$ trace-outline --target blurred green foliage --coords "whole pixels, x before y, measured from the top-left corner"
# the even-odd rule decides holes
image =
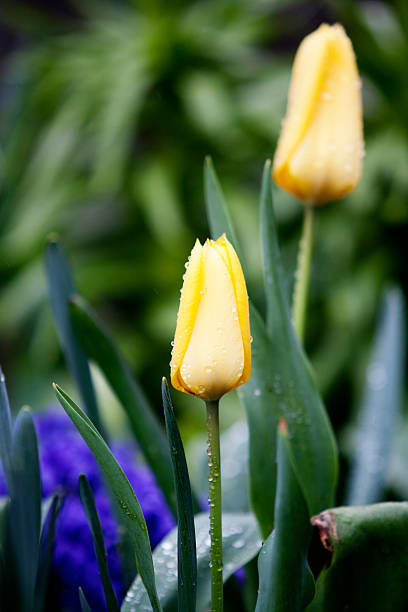
[[[205,154],[213,155],[246,256],[246,273],[253,297],[260,295],[261,275],[256,204],[264,159],[273,155],[285,107],[291,62],[300,40],[323,21],[342,21],[353,42],[363,82],[366,152],[363,180],[353,195],[320,209],[319,214],[306,345],[336,428],[349,421],[361,391],[379,296],[386,282],[407,286],[406,237],[408,222],[408,4],[403,0],[383,2],[274,0],[121,1],[54,3],[52,13],[45,4],[3,1],[2,27],[14,41],[1,66],[0,317],[0,359],[9,377],[10,394],[17,406],[29,400],[35,408],[53,400],[50,381],[65,372],[47,299],[43,265],[44,245],[49,232],[58,232],[70,257],[80,292],[91,301],[114,335],[151,397],[159,404],[161,376],[167,373],[184,263],[196,237],[207,238],[203,200],[202,165]],[[291,288],[303,206],[276,188],[275,204],[289,292]],[[179,394],[176,404],[185,408],[184,432],[194,431],[196,419],[203,423],[204,411],[186,409],[192,400]],[[236,400],[225,398],[224,421],[235,419]]]

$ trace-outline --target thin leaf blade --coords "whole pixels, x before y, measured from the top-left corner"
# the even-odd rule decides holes
[[[214,167],[211,157],[207,156],[204,163],[204,188],[207,216],[211,234],[214,240],[225,232],[229,241],[234,247],[241,261],[240,249],[235,232],[225,201],[221,186]]]
[[[91,609],[86,599],[82,589],[83,588],[79,587],[78,592],[78,594],[80,602],[82,612],[91,612]]]
[[[332,505],[337,481],[338,465],[337,449],[333,432],[330,423],[313,378],[310,366],[299,342],[291,322],[280,260],[280,255],[273,209],[271,175],[271,165],[269,161],[265,164],[263,175],[260,206],[261,210],[261,238],[263,253],[266,299],[267,297],[267,333],[270,345],[269,363],[271,368],[268,383],[271,392],[271,410],[280,418],[287,420],[293,452],[294,467],[308,504],[310,514],[315,514],[317,509],[321,510]],[[269,342],[264,335],[262,342]],[[257,340],[254,335],[254,345]]]
[[[178,612],[195,612],[196,608],[197,588],[197,567],[194,516],[190,480],[182,441],[175,418],[170,394],[167,382],[163,377],[162,384],[162,394],[167,434],[170,448],[177,503],[178,531]]]
[[[78,296],[74,296],[71,301],[70,312],[73,326],[89,358],[97,364],[105,376],[112,389],[120,401],[129,419],[130,424],[147,462],[150,466],[173,514],[176,515],[177,511],[171,468],[170,455],[164,434],[142,389],[121,358],[111,340],[105,332],[88,304]]]
[[[10,487],[11,471],[11,459],[12,437],[12,420],[5,379],[2,369],[0,368],[0,454],[3,465],[8,486]]]
[[[16,420],[11,452],[12,468],[12,479],[9,493],[11,498],[8,529],[10,534],[13,561],[19,586],[19,593],[22,609],[29,611],[33,608],[36,581],[39,561],[41,518],[41,485],[37,438],[32,417],[28,409],[22,409],[18,415]]]
[[[68,307],[70,297],[76,292],[69,265],[58,242],[54,240],[48,244],[46,252],[46,269],[51,307],[61,344],[68,367],[78,387],[82,400],[91,419],[104,437],[97,402],[87,358],[74,333],[70,320]]]
[[[79,489],[81,502],[85,512],[92,537],[100,575],[106,602],[107,608],[110,612],[115,612],[120,610],[113,587],[110,579],[106,552],[101,525],[99,520],[92,490],[88,480],[84,474],[79,475]]]
[[[149,538],[144,517],[134,492],[126,476],[96,428],[85,414],[60,387],[54,385],[58,401],[71,419],[93,454],[105,478],[113,499],[122,515],[124,524],[134,545],[138,570],[146,590],[154,612],[161,612],[161,608],[157,594]]]
[[[314,581],[308,565],[307,558],[312,531],[307,506],[301,489],[294,473],[290,456],[290,450],[286,424],[283,420],[279,425],[277,456],[278,474],[275,507],[275,524],[273,533],[269,536],[263,546],[258,559],[259,579],[259,586],[258,597],[255,612],[300,612],[312,600],[314,593]]]

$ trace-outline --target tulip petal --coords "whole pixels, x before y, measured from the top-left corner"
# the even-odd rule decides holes
[[[203,247],[201,296],[189,344],[180,369],[180,377],[184,384],[184,389],[206,400],[215,400],[239,384],[244,368],[244,350],[234,288],[229,269],[213,241],[207,241]]]
[[[317,204],[340,198],[354,189],[361,176],[363,150],[361,86],[351,42],[340,25],[329,26],[324,23],[301,43],[295,59],[287,112],[274,161],[274,178],[279,185],[304,201]]]
[[[177,319],[177,324],[172,352],[172,358],[170,363],[171,369],[171,378],[172,384],[176,389],[186,392],[183,381],[179,378],[181,365],[188,346],[193,329],[201,295],[200,295],[202,275],[202,262],[203,248],[198,239],[193,247],[186,270],[183,287],[181,293],[180,304]]]
[[[215,243],[215,247],[221,247],[231,278],[234,289],[237,308],[237,312],[240,326],[244,352],[244,367],[240,378],[234,388],[245,383],[249,379],[251,371],[251,342],[249,318],[249,312],[248,297],[245,280],[240,262],[235,250],[224,234]]]

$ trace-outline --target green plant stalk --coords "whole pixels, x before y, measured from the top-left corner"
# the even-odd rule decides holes
[[[223,571],[222,548],[222,506],[221,483],[220,458],[219,412],[219,401],[206,401],[207,414],[208,448],[209,486],[210,522],[211,552],[211,612],[222,612],[223,608]]]
[[[308,295],[311,267],[313,247],[314,229],[314,207],[311,205],[305,205],[302,233],[299,245],[299,250],[293,299],[292,320],[300,342],[303,343],[304,339]]]

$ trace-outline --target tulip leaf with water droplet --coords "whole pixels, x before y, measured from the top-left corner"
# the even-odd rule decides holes
[[[238,569],[250,561],[258,552],[261,546],[261,542],[256,520],[252,514],[226,513],[223,516],[223,557],[224,565],[223,576],[224,582]],[[159,598],[165,612],[177,612],[177,527],[159,544],[154,552],[153,557]],[[197,611],[201,612],[209,603],[211,599],[210,541],[208,532],[209,516],[207,512],[195,516],[195,525],[197,549],[198,575],[197,602]],[[121,612],[149,612],[151,608],[142,586],[139,575],[128,592],[122,605]]]
[[[268,536],[273,526],[273,512],[275,495],[276,465],[275,467],[277,415],[271,409],[271,392],[268,383],[270,376],[269,353],[269,342],[262,339],[266,337],[263,320],[256,310],[253,304],[250,304],[250,321],[251,333],[255,340],[251,346],[252,360],[251,377],[247,383],[238,389],[238,393],[246,411],[249,429],[249,466],[250,494],[252,507],[257,517],[264,537]],[[215,238],[225,232],[227,236],[234,239],[234,246],[238,252],[235,234],[226,206],[218,178],[215,172],[212,162],[208,159],[205,165],[205,190],[207,213],[211,234]]]
[[[175,418],[167,381],[163,377],[162,384],[162,394],[167,433],[171,454],[177,504],[178,533],[177,550],[178,576],[178,612],[195,612],[196,608],[197,576],[197,565],[194,518],[190,480],[182,441]]]
[[[263,176],[260,202],[261,206],[261,234],[263,251],[267,315],[265,324],[252,303],[250,307],[251,333],[254,339],[252,346],[252,370],[250,380],[237,391],[246,409],[249,427],[249,458],[251,501],[265,538],[270,533],[273,525],[273,514],[276,480],[276,429],[279,417],[284,417],[288,422],[293,448],[295,470],[309,507],[310,515],[332,505],[337,478],[337,450],[330,424],[317,390],[306,358],[295,334],[291,321],[285,290],[273,212],[271,177],[271,164],[269,160],[265,165]],[[217,236],[224,231],[231,232],[228,215],[222,212],[216,215],[211,212],[211,208],[225,208],[223,198],[207,192],[207,208],[212,236]]]
[[[77,296],[71,298],[70,311],[72,324],[88,357],[96,363],[104,374],[112,389],[120,401],[128,417],[132,430],[148,464],[151,468],[171,510],[175,517],[177,510],[173,482],[169,450],[164,434],[142,389],[118,353],[112,341],[102,328],[91,308],[84,299]]]
[[[278,421],[278,416],[272,408],[272,399],[271,370],[269,345],[263,320],[257,311],[251,306],[250,313],[251,332],[255,340],[252,345],[252,370],[250,379],[245,385],[238,389],[238,394],[245,408],[248,422],[249,434],[249,465],[251,505],[258,519],[264,539],[271,533],[274,521],[274,511],[276,480],[276,432]]]
[[[264,544],[258,558],[259,584],[258,598],[255,612],[300,612],[312,600],[314,593],[314,581],[307,560],[308,550],[312,532],[307,505],[293,469],[290,446],[285,421],[278,428],[277,461],[278,471],[275,507],[275,523],[273,531]]]
[[[261,238],[263,253],[265,288],[267,307],[266,335],[254,338],[254,342],[262,342],[268,346],[270,372],[267,384],[270,392],[271,408],[274,413],[287,421],[293,455],[294,469],[308,504],[310,515],[332,505],[337,480],[338,464],[336,443],[328,417],[315,384],[309,364],[295,333],[290,317],[280,260],[280,255],[273,210],[270,161],[267,161],[264,169],[261,194]]]
[[[367,371],[367,380],[363,403],[361,408],[356,438],[353,464],[347,499],[348,505],[361,505],[380,501],[383,492],[384,482],[395,426],[401,416],[405,366],[404,344],[405,334],[403,296],[399,289],[393,289],[385,292],[375,340],[373,355]]]
[[[93,454],[105,478],[106,483],[121,515],[123,523],[133,543],[138,570],[146,590],[154,612],[161,612],[161,608],[157,594],[148,532],[143,514],[134,492],[126,476],[96,428],[86,415],[60,387],[54,385],[58,401],[71,419]]]
[[[328,567],[321,572],[316,584],[317,594],[311,605],[307,608],[307,612],[341,612],[345,610],[379,612],[405,612],[408,608],[408,593],[407,589],[408,573],[408,502],[397,503],[390,502],[366,506],[340,507],[325,511],[311,520],[319,532],[321,541],[320,552],[323,562],[329,563]],[[320,551],[316,549],[315,555]]]

